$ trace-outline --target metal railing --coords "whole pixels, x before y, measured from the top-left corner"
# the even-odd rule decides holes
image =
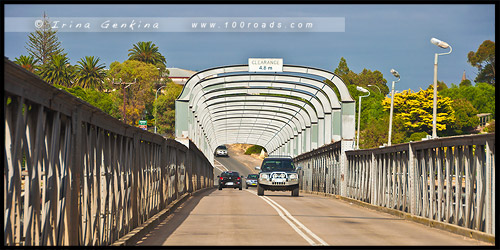
[[[433,220],[495,235],[495,133],[490,134],[459,136],[407,143],[381,148],[361,150],[342,150],[342,142],[337,142],[296,157],[295,161],[297,165],[302,167],[301,176],[301,189],[305,190],[339,195],[423,217]],[[341,164],[343,156],[345,151],[345,164]],[[338,181],[345,182],[343,187]]]
[[[4,154],[4,245],[108,245],[122,237],[154,215],[185,193],[213,186],[213,166],[196,146],[190,142],[189,148],[180,143],[125,124],[83,101],[46,83],[33,74],[5,59],[4,78],[5,147]]]

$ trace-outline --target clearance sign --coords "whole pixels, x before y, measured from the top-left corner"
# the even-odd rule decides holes
[[[283,70],[283,59],[281,58],[249,58],[248,61],[249,68],[249,72],[282,72]]]

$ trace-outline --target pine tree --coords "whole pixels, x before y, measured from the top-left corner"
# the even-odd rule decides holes
[[[64,50],[61,45],[56,34],[57,31],[51,29],[49,20],[46,14],[44,13],[41,27],[37,28],[34,32],[31,32],[28,37],[30,39],[27,43],[28,46],[24,48],[26,48],[30,55],[34,57],[38,62],[42,66],[48,63],[53,55],[57,55],[61,54]]]

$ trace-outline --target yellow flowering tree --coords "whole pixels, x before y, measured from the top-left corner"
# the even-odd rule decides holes
[[[401,119],[403,123],[404,128],[408,130],[408,135],[417,132],[427,132],[428,134],[432,134],[433,111],[433,88],[431,87],[426,90],[421,89],[418,93],[411,90],[406,90],[400,93],[394,95],[394,119]],[[455,122],[455,113],[452,107],[453,101],[447,97],[438,97],[437,105],[436,128],[437,131],[444,131],[449,126]],[[386,111],[390,109],[391,99],[387,97],[383,101],[383,106]]]

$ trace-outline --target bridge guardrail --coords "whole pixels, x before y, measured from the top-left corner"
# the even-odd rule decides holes
[[[125,124],[83,101],[46,83],[35,75],[4,59],[5,164],[4,171],[4,245],[108,245],[125,235],[164,208],[171,202],[186,193],[213,186],[213,166],[196,146],[190,142],[189,148],[178,142]]]
[[[407,143],[381,148],[345,151],[346,162],[345,166],[341,166],[342,153],[340,141],[298,156],[294,159],[297,165],[302,167],[302,178],[301,189],[305,190],[339,195],[370,203],[375,205],[394,209],[433,220],[483,232],[495,236],[495,133],[486,134],[459,136]],[[345,182],[345,189],[339,184],[339,180]]]

